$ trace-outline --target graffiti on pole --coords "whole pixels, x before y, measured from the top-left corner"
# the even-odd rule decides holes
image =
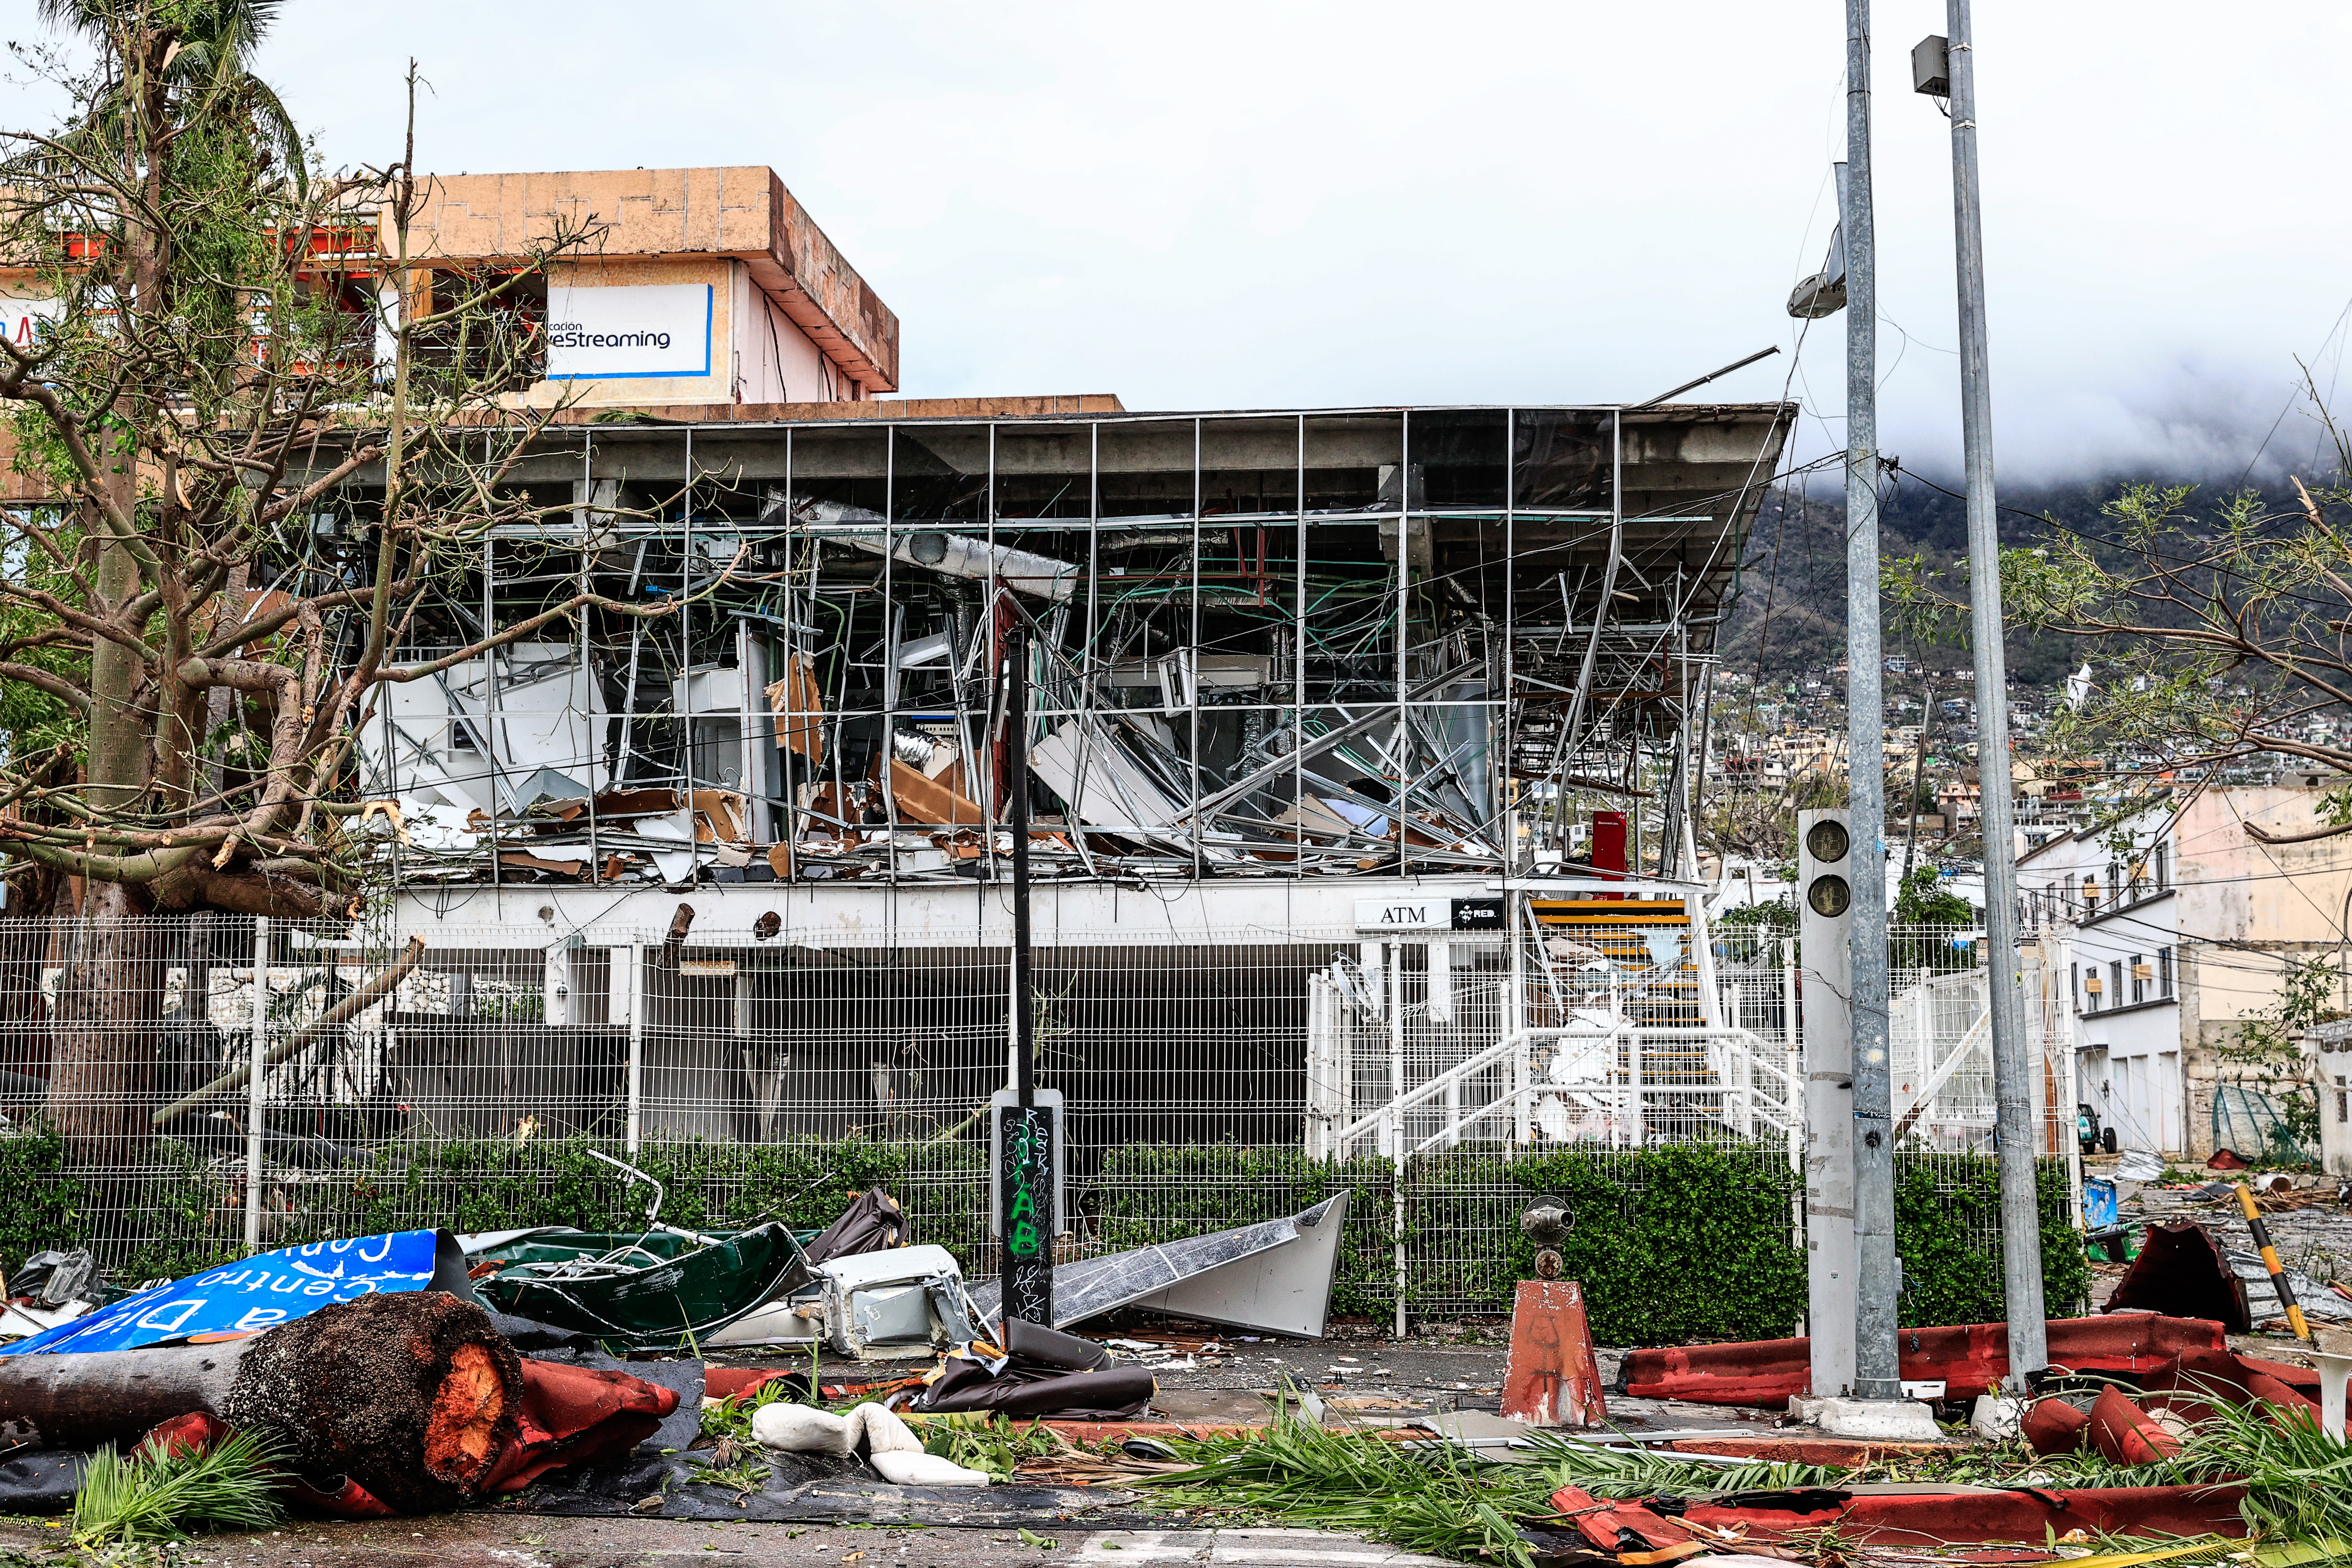
[[[1055,1205],[1054,1114],[1050,1107],[999,1107],[1000,1188],[1003,1262],[1003,1315],[1048,1326],[1052,1324],[1052,1256],[1057,1221]]]

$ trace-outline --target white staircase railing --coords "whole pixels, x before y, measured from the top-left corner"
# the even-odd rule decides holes
[[[1381,1157],[1396,1160],[1460,1144],[1482,1123],[1495,1123],[1496,1142],[1528,1142],[1522,1129],[1561,1142],[1590,1141],[1622,1147],[1648,1144],[1654,1122],[1669,1119],[1683,1128],[1704,1120],[1745,1135],[1780,1135],[1796,1146],[1802,1138],[1802,1085],[1788,1053],[1741,1027],[1592,1024],[1521,1027],[1342,1125],[1336,1116],[1310,1117],[1307,1152],[1318,1157],[1349,1157],[1368,1139]],[[1544,1102],[1576,1108],[1580,1128],[1545,1124]],[[1411,1123],[1434,1103],[1440,1107],[1437,1128],[1416,1139]],[[1480,1078],[1505,1069],[1502,1088],[1481,1100],[1471,1091]],[[1539,1078],[1533,1056],[1545,1044],[1556,1047],[1548,1069]],[[1665,1048],[1673,1049],[1670,1074],[1649,1069]],[[1705,1061],[1706,1071],[1693,1071],[1694,1058]]]

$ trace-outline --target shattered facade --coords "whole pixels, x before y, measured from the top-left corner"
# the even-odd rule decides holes
[[[635,1037],[646,1081],[678,1080],[632,1128],[754,1137],[833,1131],[904,1112],[912,1083],[960,1100],[1001,1076],[1012,776],[996,667],[1016,625],[1027,633],[1028,770],[1045,1005],[1072,1016],[1065,1034],[1163,1039],[1160,1052],[1106,1047],[1050,1066],[1110,1145],[1171,1131],[1133,1110],[1137,1068],[1164,1068],[1198,1110],[1175,1136],[1281,1141],[1338,1131],[1517,1026],[1565,1018],[1607,985],[1543,947],[1543,931],[1583,918],[1655,930],[1618,933],[1622,992],[1663,996],[1651,1023],[1701,1026],[1700,948],[1674,879],[1688,875],[1685,799],[1717,615],[1790,415],[1780,405],[1510,408],[574,426],[551,429],[517,473],[541,518],[484,542],[479,571],[418,611],[400,657],[415,665],[580,589],[676,609],[651,619],[591,610],[577,638],[548,632],[394,689],[360,734],[363,788],[396,894],[394,926],[427,934],[436,969],[489,943],[505,969],[545,967],[543,1023]],[[357,483],[320,522],[317,569],[345,573],[372,495]],[[1537,916],[1530,897],[1623,899],[1628,908]],[[681,901],[693,907],[691,937],[672,953],[661,936]],[[1609,846],[1588,837],[1595,805],[1622,813]],[[1565,1137],[1593,1116],[1563,1102],[1545,1114]],[[1509,1124],[1535,1136],[1525,1094]]]
[[[596,427],[550,431],[520,476],[551,520],[500,530],[474,577],[418,613],[402,655],[412,662],[530,616],[574,587],[677,609],[653,620],[591,611],[580,637],[541,636],[398,688],[361,731],[369,795],[399,807],[388,849],[404,898],[425,886],[658,885],[954,886],[995,875],[1011,795],[995,665],[1016,620],[1030,629],[1030,773],[1041,876],[1091,884],[1525,875],[1571,857],[1559,799],[1580,787],[1641,801],[1691,747],[1717,605],[1788,417],[1778,405],[1645,410],[1444,409],[1296,415]],[[354,485],[318,521],[316,572],[346,574],[371,496]],[[1635,815],[1632,870],[1673,873],[1683,824],[1666,810]]]
[[[415,664],[582,589],[675,610],[649,619],[590,610],[577,638],[548,632],[393,689],[360,734],[363,788],[395,890],[394,928],[427,935],[432,966],[481,970],[443,984],[450,1031],[477,1028],[464,998],[542,970],[543,1024],[637,1042],[631,1131],[761,1138],[890,1121],[919,1100],[967,1100],[1001,1076],[1012,773],[996,668],[1014,626],[1027,632],[1028,770],[1044,1005],[1076,1045],[1046,1069],[1087,1108],[1097,1148],[1152,1137],[1282,1141],[1338,1131],[1518,1026],[1567,1020],[1601,981],[1544,946],[1545,931],[1580,920],[1656,929],[1617,933],[1620,999],[1655,994],[1650,1023],[1703,1026],[1702,955],[1675,879],[1689,874],[1682,816],[1717,613],[1790,416],[1782,405],[1460,409],[587,426],[551,429],[518,472],[541,518],[484,542],[479,571],[418,611],[400,657]],[[320,571],[352,571],[340,548],[372,500],[364,483],[346,488],[317,533]],[[1622,848],[1588,839],[1595,805],[1624,813]],[[1630,906],[1538,915],[1528,900],[1623,899]],[[1593,1116],[1565,1102],[1544,1113],[1563,1137]],[[695,911],[683,946],[662,937],[681,901]],[[1188,1089],[1136,1093],[1152,1066]],[[1194,1109],[1171,1129],[1138,1102]],[[1534,1137],[1526,1095],[1506,1122]]]

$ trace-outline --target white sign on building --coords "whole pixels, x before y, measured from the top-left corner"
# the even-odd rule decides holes
[[[0,337],[20,350],[29,350],[47,324],[62,319],[65,308],[60,300],[0,298]]]
[[[709,285],[555,286],[549,289],[548,379],[562,380],[708,375],[710,372],[714,289]]]
[[[1406,930],[1449,930],[1453,923],[1452,900],[1445,897],[1422,897],[1355,900],[1355,924],[1358,931]]]

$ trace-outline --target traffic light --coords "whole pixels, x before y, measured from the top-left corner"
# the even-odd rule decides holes
[[[1855,1381],[1856,1277],[1852,1024],[1852,837],[1847,812],[1801,811],[1798,817],[1798,892],[1806,1127],[1805,1193],[1811,1392],[1818,1395],[1849,1394]]]

